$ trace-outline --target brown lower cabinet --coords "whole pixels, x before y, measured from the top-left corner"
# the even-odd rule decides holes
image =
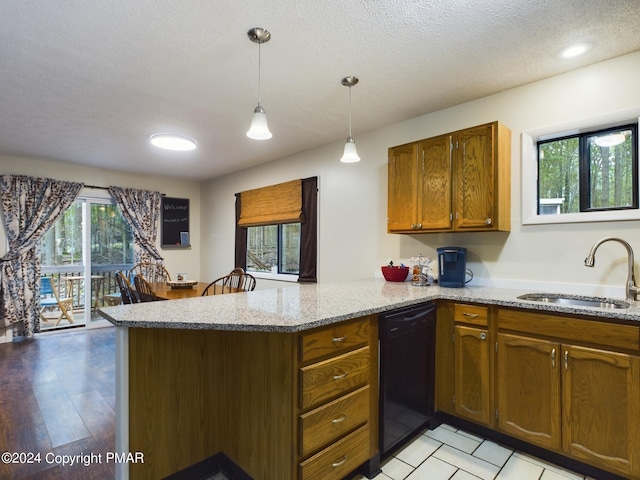
[[[639,327],[610,323],[584,318],[516,311],[512,309],[499,309],[497,315],[498,321],[497,362],[497,399],[498,429],[512,436],[628,478],[640,479],[640,384]]]
[[[188,467],[218,452],[223,452],[256,480],[339,480],[378,454],[377,316],[366,316],[357,319],[298,333],[215,331],[129,328],[129,450],[144,452],[145,462],[129,465],[130,479],[159,479]]]
[[[436,393],[437,409],[553,452],[629,479],[640,480],[640,325],[609,322],[600,318],[528,311],[519,309],[440,302],[438,306],[438,342],[436,372]],[[486,349],[480,336],[485,331],[487,340],[492,339],[490,348]],[[487,412],[494,412],[497,420],[492,426],[493,415],[487,420]],[[489,385],[490,393],[481,393],[484,385]],[[484,315],[478,307],[487,309]]]

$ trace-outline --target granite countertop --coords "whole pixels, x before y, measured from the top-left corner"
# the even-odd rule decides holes
[[[345,282],[335,282],[320,284],[300,284],[239,294],[220,295],[99,308],[99,314],[118,327],[233,330],[238,331],[258,331],[295,332],[427,301],[441,299],[472,303],[481,303],[549,312],[586,315],[615,321],[640,325],[640,302],[632,302],[629,309],[609,309],[593,307],[581,307],[521,300],[516,297],[533,291],[490,287],[471,286],[460,288],[446,288],[437,286],[419,287],[412,286],[410,282],[387,282],[382,279],[374,278]]]

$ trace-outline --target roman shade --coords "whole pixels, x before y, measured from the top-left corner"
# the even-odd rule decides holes
[[[292,181],[246,191],[240,193],[240,217],[238,221],[238,227],[245,227],[303,222],[302,207],[302,180],[298,179]]]

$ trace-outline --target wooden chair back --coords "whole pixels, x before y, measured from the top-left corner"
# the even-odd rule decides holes
[[[201,296],[252,291],[256,288],[256,278],[245,272],[240,268],[236,268],[229,274],[219,278],[210,283],[203,292]]]
[[[131,304],[139,302],[138,298],[126,275],[121,271],[116,271],[116,278],[121,294],[121,299],[123,304]]]
[[[143,262],[135,265],[129,270],[128,275],[129,278],[133,278],[137,275],[142,275],[147,282],[156,282],[171,281],[171,277],[169,273],[163,265],[158,263]]]
[[[158,300],[156,295],[148,281],[141,275],[136,275],[134,278],[134,283],[136,292],[141,303],[142,302],[149,302]]]

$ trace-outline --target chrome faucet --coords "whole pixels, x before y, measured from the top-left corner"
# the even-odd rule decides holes
[[[594,267],[595,263],[595,255],[596,251],[600,245],[608,241],[615,241],[622,244],[626,248],[628,256],[628,274],[626,284],[626,301],[634,300],[638,300],[640,289],[636,284],[634,272],[634,254],[632,248],[628,242],[616,237],[605,237],[598,241],[592,246],[590,251],[583,264],[588,267]]]

